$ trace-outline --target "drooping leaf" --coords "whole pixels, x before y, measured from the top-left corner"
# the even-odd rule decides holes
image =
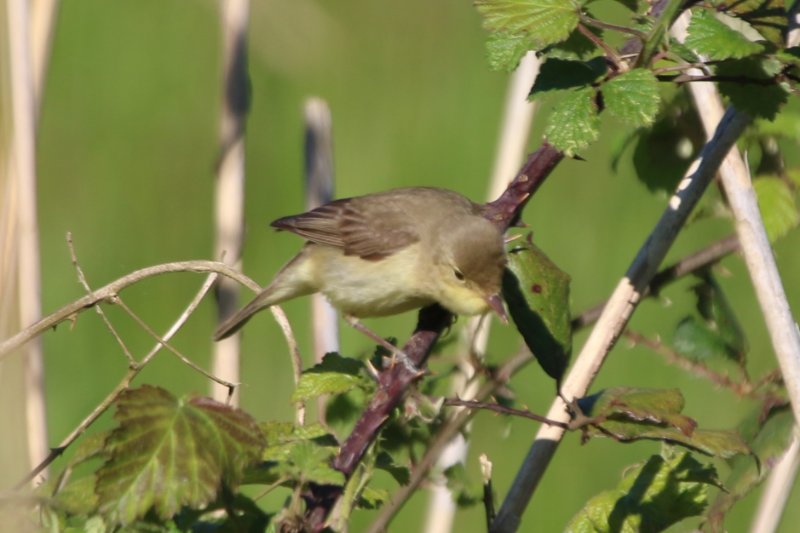
[[[759,206],[769,240],[774,242],[784,236],[800,224],[800,217],[793,193],[785,181],[778,178],[766,177],[759,177],[752,182],[758,199]]]
[[[511,316],[526,343],[545,372],[559,382],[569,360],[571,349],[571,332],[569,302],[570,277],[562,271],[539,249],[531,241],[521,243],[511,243],[507,252],[508,266],[503,277],[503,296],[508,305]]]
[[[548,46],[540,52],[549,59],[559,58],[558,59],[587,61],[603,54],[603,50],[599,48],[596,44],[585,35],[576,29],[572,31],[567,39],[561,42]],[[598,37],[602,39],[603,30],[595,27],[585,28]]]
[[[118,524],[129,524],[152,510],[162,519],[170,518],[183,506],[201,508],[213,500],[224,484],[231,487],[240,481],[245,467],[259,458],[265,440],[254,420],[245,412],[204,397],[175,398],[165,390],[149,385],[123,392],[117,402],[116,418],[119,424],[107,440],[108,460],[98,471],[96,489],[99,499],[99,511]]]
[[[735,311],[727,300],[721,287],[710,273],[704,273],[700,275],[702,281],[693,287],[697,300],[696,308],[701,318],[690,316],[680,321],[673,335],[673,345],[677,351],[693,359],[702,360],[717,358],[726,358],[744,368],[747,345],[743,330],[736,317]]]
[[[577,25],[579,20],[579,10],[582,2],[575,0],[477,0],[475,4],[478,10],[484,18],[484,26],[494,32],[505,32],[509,34],[515,34],[526,33],[537,51],[547,46],[565,40]]]
[[[372,385],[371,381],[364,375],[364,364],[357,359],[347,358],[335,353],[329,353],[324,356],[323,361],[303,373],[292,396],[292,401],[300,401],[313,399],[325,394],[343,394],[355,388],[369,389]]]
[[[788,96],[785,90],[776,82],[774,77],[783,66],[778,62],[767,58],[748,57],[742,59],[725,61],[716,66],[716,75],[721,78],[719,85],[720,90],[738,110],[747,112],[755,117],[762,117],[770,120],[774,119],[782,105],[787,101]]]
[[[710,10],[698,9],[693,12],[685,44],[693,50],[711,60],[722,60],[732,58],[743,58],[763,51],[764,47],[760,44],[747,39],[743,34],[735,30],[718,19]]]
[[[660,97],[657,79],[651,71],[646,69],[634,69],[613,78],[603,85],[601,90],[606,109],[615,116],[636,127],[652,124],[659,109]]]
[[[644,465],[628,470],[616,489],[606,491],[590,499],[587,503],[568,524],[566,531],[572,533],[603,532],[636,533],[661,531],[686,518],[701,514],[707,505],[709,487],[719,486],[715,469],[696,460],[688,453],[684,452],[665,458],[661,456],[652,456]]]
[[[685,91],[680,91],[662,108],[651,127],[638,130],[638,137],[633,154],[633,163],[639,180],[644,183],[651,192],[661,192],[672,193],[705,142],[705,138],[701,124],[693,106],[686,96]]]
[[[695,429],[697,422],[681,413],[683,406],[683,397],[678,389],[643,389],[619,387],[605,390],[591,396],[580,399],[578,404],[584,415],[590,417],[590,424],[583,427],[584,438],[599,436],[611,437],[622,442],[629,442],[643,439],[664,441],[690,448],[709,455],[726,458],[738,454],[748,454],[749,449],[736,432]]]
[[[725,482],[726,492],[719,494],[706,513],[706,523],[710,531],[724,531],[723,524],[726,514],[735,503],[754,489],[768,476],[780,456],[784,454],[791,440],[794,421],[791,410],[784,406],[770,409],[766,416],[760,406],[741,423],[739,430],[745,437],[756,459],[743,456],[731,459],[731,471]]]
[[[588,61],[579,61],[554,58],[550,58],[543,63],[537,76],[530,94],[532,98],[551,92],[585,87],[590,85],[604,75],[607,68],[605,62],[602,58],[594,58]]]
[[[586,87],[582,89],[568,91],[554,107],[545,130],[546,139],[555,147],[571,157],[597,139],[599,135],[599,120],[597,106],[595,100],[596,94],[594,88]]]
[[[783,46],[788,19],[784,0],[737,0],[732,2],[726,2],[721,5],[722,11],[738,17],[747,22],[770,42],[778,46]]]

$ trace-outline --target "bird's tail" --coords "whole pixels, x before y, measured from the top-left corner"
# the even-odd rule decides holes
[[[262,310],[290,299],[312,293],[316,290],[311,284],[309,280],[308,266],[304,252],[301,252],[280,270],[273,281],[265,288],[249,303],[226,320],[218,327],[213,336],[214,341],[218,341],[230,336],[243,327],[252,316]]]

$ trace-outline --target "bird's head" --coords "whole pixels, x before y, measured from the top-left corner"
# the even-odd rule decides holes
[[[437,286],[438,302],[453,313],[461,315],[476,315],[492,310],[506,323],[507,319],[501,296],[501,283],[503,270],[506,264],[503,236],[499,229],[489,221],[479,216],[451,218],[442,232],[437,248],[433,253],[436,257],[434,277]]]

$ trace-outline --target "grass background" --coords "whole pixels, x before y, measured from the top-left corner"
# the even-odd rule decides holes
[[[59,14],[42,108],[38,158],[44,311],[49,311],[83,295],[72,268],[64,237],[71,230],[80,262],[90,282],[97,287],[140,267],[176,260],[210,258],[212,247],[212,196],[217,147],[217,120],[221,99],[218,5],[209,0],[64,1]],[[488,71],[479,16],[468,2],[448,0],[390,3],[365,0],[263,0],[252,3],[249,57],[252,105],[247,124],[247,234],[243,269],[262,284],[301,246],[297,237],[269,230],[270,220],[303,210],[302,103],[311,94],[327,99],[333,114],[337,197],[408,185],[447,186],[477,200],[485,197],[508,75]],[[617,172],[611,172],[609,154],[622,129],[605,116],[601,141],[581,155],[588,161],[563,161],[530,203],[524,217],[540,246],[573,278],[572,307],[577,312],[608,296],[660,214],[665,202],[638,182],[627,154]],[[104,397],[125,371],[126,359],[94,313],[84,313],[73,329],[63,325],[45,336],[50,440],[56,443]],[[615,485],[625,467],[659,451],[656,443],[622,445],[600,439],[581,446],[577,435],[568,435],[524,517],[521,531],[559,531],[590,496]],[[656,355],[619,343],[592,389],[621,385],[681,388],[687,398],[686,412],[710,429],[733,426],[751,405],[664,364]],[[250,322],[243,339],[242,405],[259,419],[291,420],[291,369],[281,335],[267,313]],[[485,452],[494,463],[495,488],[502,499],[538,427],[485,413],[476,416],[468,472],[479,480],[477,455]],[[202,277],[184,273],[148,281],[121,294],[158,332],[166,327],[197,289]],[[741,259],[728,258],[723,285],[749,336],[752,376],[774,367],[774,357]],[[692,304],[689,280],[673,286],[661,300],[643,303],[631,326],[647,333],[668,332]],[[208,382],[164,352],[136,381],[164,386],[176,394],[208,391]],[[208,365],[215,314],[211,300],[204,303],[174,344],[198,363]],[[546,412],[554,385],[532,364],[512,381],[520,402],[535,412]],[[797,231],[777,244],[776,251],[791,304],[800,306],[800,238]],[[694,223],[679,239],[669,258],[676,258],[731,230],[728,221]],[[519,345],[513,327],[494,327],[488,358],[491,363],[503,362]],[[153,344],[130,319],[112,307],[109,314],[136,355]],[[417,531],[426,508],[425,492],[418,493],[404,509],[392,529]],[[286,304],[307,361],[312,360],[306,322],[308,300]],[[411,314],[367,322],[380,333],[406,338],[416,318]],[[758,495],[750,495],[726,522],[730,532],[746,531]],[[459,511],[455,531],[484,531],[482,508]],[[342,328],[343,354],[360,355],[372,349],[368,339]],[[800,518],[800,499],[794,494],[787,508],[782,532]],[[355,514],[351,530],[358,531],[371,521],[369,511]],[[286,495],[279,491],[265,500],[273,509]],[[541,127],[536,127],[530,148],[541,141]],[[600,9],[618,10],[614,2],[600,2]],[[586,336],[575,338],[576,352]],[[109,415],[97,427],[110,427]]]

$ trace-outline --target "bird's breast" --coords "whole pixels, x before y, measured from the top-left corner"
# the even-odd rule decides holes
[[[312,249],[315,281],[319,291],[327,297],[333,306],[348,314],[358,317],[383,316],[395,314],[428,305],[434,301],[430,296],[426,295],[420,282],[419,264],[421,248],[419,244],[413,244],[389,256],[376,260],[366,260],[356,256],[345,256],[341,249],[314,244]]]

